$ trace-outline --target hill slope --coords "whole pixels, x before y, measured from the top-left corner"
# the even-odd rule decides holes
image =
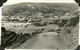
[[[79,37],[79,16],[77,16],[75,17],[70,19],[64,27],[62,31],[61,31],[59,35],[62,42],[64,42],[64,46],[65,45],[69,48],[74,48],[72,47],[76,48],[78,45],[78,43],[79,39],[78,41]]]
[[[20,15],[20,14],[23,15],[30,16],[31,15],[39,12],[44,14],[51,13],[55,13],[57,16],[59,12],[60,14],[63,13],[73,11],[79,8],[78,7],[75,3],[18,3],[20,4],[9,5],[3,6],[2,11],[3,16],[9,15],[7,16]],[[22,14],[23,13],[25,14]]]

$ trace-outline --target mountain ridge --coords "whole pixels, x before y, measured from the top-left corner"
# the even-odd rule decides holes
[[[29,16],[29,14],[33,15],[32,14],[38,13],[39,11],[40,13],[47,14],[47,13],[56,13],[56,12],[62,12],[65,13],[65,12],[73,11],[79,8],[78,7],[77,4],[74,3],[18,3],[18,4],[14,4],[14,5],[7,5],[7,6],[4,6],[2,7],[2,15],[5,16],[7,15],[7,16],[13,16],[18,14],[22,14],[23,12],[25,12],[27,16],[28,15]],[[26,12],[27,10],[28,12]],[[27,13],[29,13],[29,14],[27,14]]]

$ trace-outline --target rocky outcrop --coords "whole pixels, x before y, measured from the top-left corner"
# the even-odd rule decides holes
[[[79,36],[79,15],[77,15],[77,16],[70,19],[63,28],[63,29],[60,33],[59,35],[60,39],[64,45],[65,46],[67,46],[67,48],[76,48],[78,46]]]

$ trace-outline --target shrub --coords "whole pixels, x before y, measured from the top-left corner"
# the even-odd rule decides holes
[[[35,32],[32,32],[33,35],[41,33],[44,29],[37,29],[39,30],[35,30]]]
[[[33,23],[33,25],[38,26],[47,26],[47,23],[45,22],[35,22],[37,23]]]
[[[47,32],[53,32],[55,30],[52,29]]]
[[[54,24],[54,22],[49,22],[49,24]]]
[[[1,27],[2,32],[3,32],[7,30],[3,27]]]
[[[66,26],[66,27],[69,26],[75,26],[79,21],[79,15],[76,16],[78,17],[71,18],[68,22]]]
[[[62,20],[62,22],[58,22],[61,20],[57,20],[55,21],[54,19],[54,24],[56,24],[60,27],[62,27],[66,24],[68,20]]]
[[[41,31],[42,32],[45,28],[42,28]]]
[[[25,33],[24,35],[29,37],[30,35],[30,33]]]

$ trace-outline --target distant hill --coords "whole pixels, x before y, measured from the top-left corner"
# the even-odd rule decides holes
[[[73,3],[17,3],[19,4],[10,5],[6,5],[2,7],[2,14],[3,16],[7,16],[20,15],[31,16],[33,14],[37,13],[41,13],[46,14],[53,13],[57,15],[58,15],[59,12],[59,16],[61,13],[61,15],[67,12],[70,12],[78,9],[78,8],[77,4]]]

